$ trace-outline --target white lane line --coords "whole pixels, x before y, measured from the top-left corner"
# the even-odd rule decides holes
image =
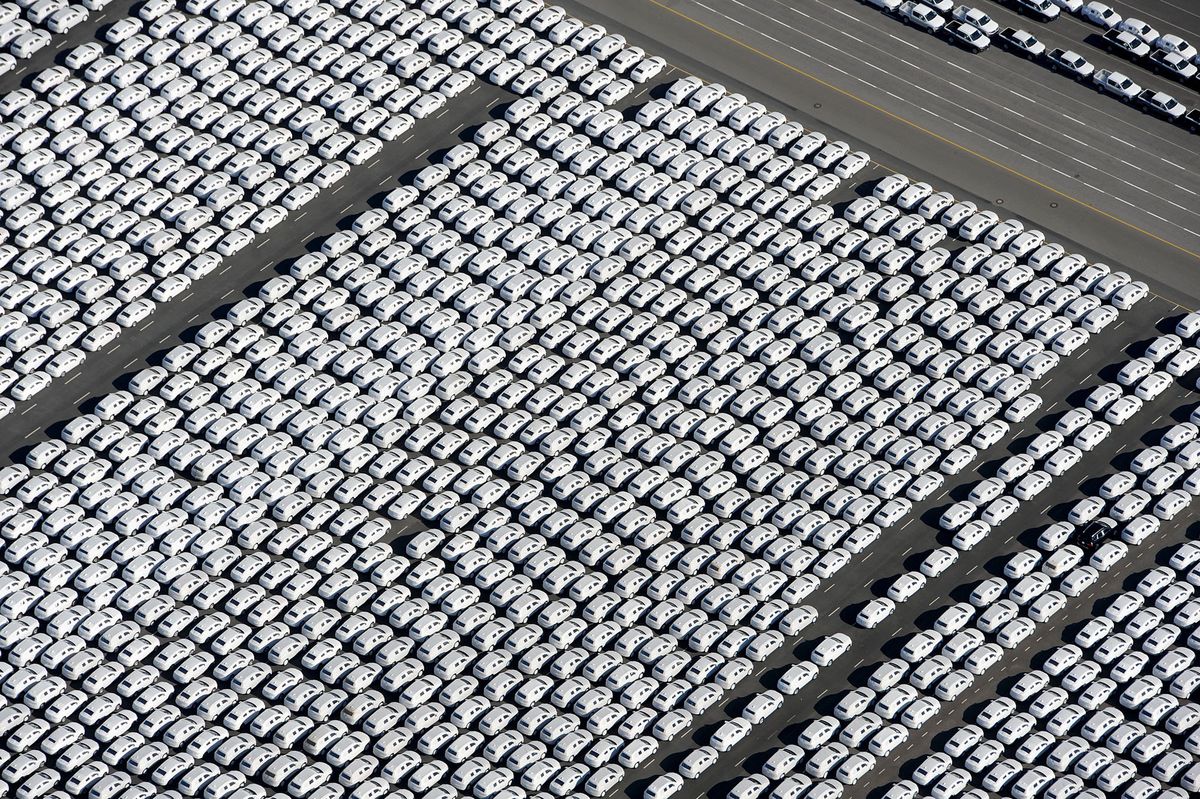
[[[1057,156],[1074,162],[1085,168],[1108,176],[1129,188],[1167,204],[1178,206],[1167,198],[1138,184],[1115,175],[1099,166],[1076,157],[1043,141],[998,123],[992,118],[966,106],[958,106],[965,112],[979,119],[982,129],[1001,128],[1028,141],[1035,146],[1045,148]],[[813,55],[764,31],[714,8],[699,0],[692,0],[696,5],[717,16],[810,59]],[[861,57],[847,52],[801,29],[776,19],[770,21],[863,64]],[[1025,153],[1016,150],[980,132],[958,125],[963,130],[1007,151],[1016,152],[1046,168],[1055,169]],[[907,98],[888,91],[888,95],[921,112],[944,118]],[[1150,212],[1140,205],[1135,207],[1179,230],[1195,235],[1188,227]],[[1095,188],[1080,179],[1059,170],[1055,170],[1069,179],[1080,183],[1105,196],[1116,196],[1109,192]],[[912,88],[931,97],[941,98],[940,94],[916,82]],[[760,16],[768,15],[738,0],[732,0],[736,5]],[[850,73],[831,64],[824,65],[859,82],[864,82]],[[1179,206],[1190,215],[1200,217],[1197,211]],[[820,22],[817,18],[794,9],[801,16]],[[896,58],[914,69],[920,69],[906,59]],[[1056,134],[1060,132],[1041,124],[1046,130]]]
[[[953,89],[962,89],[956,83],[945,79],[939,71],[945,65],[960,67],[932,50],[919,47],[866,20],[847,15],[864,27],[919,50],[923,57],[937,60],[937,69],[922,70],[934,79],[947,83]],[[1085,104],[1057,89],[1038,84],[1055,95],[1065,104],[1072,103],[1100,114],[1116,124],[1133,127],[1141,134],[1151,136],[1164,146],[1175,147],[1190,155],[1191,151],[1146,129],[1133,124],[1099,108]],[[1094,130],[1088,123],[1066,112],[1061,108],[1047,107],[1046,103],[1036,101],[1030,97],[1010,89],[1005,90],[1032,104],[1035,118],[1038,114],[1053,113],[1062,120],[1071,120],[1087,128],[1094,136]],[[814,16],[777,0],[769,0],[790,11],[802,15],[816,24],[828,27],[836,34],[845,34],[844,30],[829,23],[819,16]],[[995,62],[985,62],[991,67],[1002,70],[1013,81],[1028,79],[1019,73]],[[779,24],[787,24],[751,7],[750,10]],[[812,39],[835,50],[839,49],[820,38],[809,35]],[[887,51],[878,47],[871,48],[884,56],[892,55]],[[827,2],[817,0],[827,10],[836,10]],[[1147,152],[1148,157],[1161,158],[1157,152]],[[1011,110],[1005,105],[996,105],[999,110]],[[862,59],[860,63],[870,63],[869,59]],[[861,55],[847,54],[860,59]],[[794,29],[803,35],[804,31]],[[1124,144],[1129,144],[1119,139]]]

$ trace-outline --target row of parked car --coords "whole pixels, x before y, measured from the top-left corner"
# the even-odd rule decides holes
[[[64,34],[86,21],[90,12],[98,11],[107,6],[110,0],[82,0],[78,4],[64,0],[8,0],[0,5],[0,75],[13,71],[21,60],[27,59],[52,43],[54,34]]]
[[[1187,377],[1197,366],[1200,348],[1184,347],[1179,336],[1167,335],[1153,341],[1148,349],[1149,354],[1126,363],[1119,371],[1115,382],[1106,382],[1091,390],[1081,407],[1070,409],[1059,417],[1052,429],[1032,438],[1024,453],[1014,455],[1003,463],[995,476],[976,483],[967,498],[948,507],[939,519],[941,529],[955,533],[955,547],[972,549],[993,526],[1014,514],[1020,502],[1031,500],[1043,492],[1055,478],[1074,466],[1112,434],[1113,428],[1127,422],[1148,403],[1172,386],[1176,377]],[[1180,493],[1157,491],[1158,502],[1140,502],[1145,497],[1114,489],[1107,495],[1072,511],[1071,523],[1084,524],[1093,521],[1092,506],[1105,499],[1119,499],[1113,513],[1117,521],[1125,523],[1143,511],[1151,512],[1156,519],[1170,519],[1186,508],[1190,500]],[[1131,531],[1132,543],[1140,543],[1139,537]],[[1200,475],[1193,486],[1200,492]]]
[[[1195,667],[1200,601],[1194,599],[1200,548],[1190,541],[1173,549],[1168,562],[1141,574],[1131,588],[1100,603],[1104,610],[1077,627],[1065,643],[1036,657],[1039,668],[1008,680],[1002,696],[982,706],[973,723],[957,729],[944,743],[942,752],[926,757],[914,771],[913,781],[893,787],[892,796],[912,796],[918,792],[937,797],[995,794],[1017,797],[1185,797],[1200,787],[1200,708],[1192,700],[1200,681],[1200,671]]]
[[[918,568],[897,578],[884,596],[868,603],[858,614],[859,626],[875,627],[924,586],[927,578],[938,576],[958,559],[954,550],[973,550],[1000,524],[1017,512],[1021,502],[1033,500],[1050,486],[1054,479],[1072,468],[1111,433],[1113,427],[1127,422],[1148,402],[1169,388],[1175,378],[1189,377],[1200,363],[1200,348],[1184,346],[1182,337],[1172,334],[1159,337],[1148,346],[1147,355],[1125,364],[1114,382],[1103,383],[1089,392],[1082,408],[1071,409],[1060,416],[1053,428],[1034,437],[1023,452],[1010,456],[999,465],[995,475],[975,483],[964,500],[949,505],[939,517],[940,528],[952,534],[951,547],[933,551]],[[1097,580],[1099,571],[1110,570],[1126,555],[1128,545],[1139,545],[1190,504],[1190,497],[1200,493],[1200,474],[1177,464],[1159,469],[1147,483],[1150,493],[1139,490],[1135,473],[1123,470],[1105,481],[1099,497],[1072,511],[1071,521],[1053,523],[1037,541],[1058,575],[1082,566],[1077,578],[1064,580],[1064,594],[1074,596]],[[1165,437],[1177,447],[1189,446],[1197,433],[1191,421],[1174,426]],[[1095,520],[1090,509],[1097,505],[1103,510],[1105,500],[1116,500],[1107,519]],[[1200,443],[1189,447],[1183,461],[1194,469],[1199,463]],[[1023,561],[1039,562],[1043,556],[1031,551],[1020,556]],[[1182,489],[1171,490],[1174,481],[1182,476]],[[1105,541],[1119,536],[1121,541]]]
[[[95,42],[82,45],[0,101],[3,176],[0,205],[7,213],[2,245],[4,300],[0,413],[6,414],[80,366],[86,352],[108,347],[125,327],[141,326],[157,305],[187,292],[192,283],[278,224],[381,150],[381,140],[396,140],[482,77],[515,90],[555,96],[573,84],[599,97],[607,86],[615,99],[656,74],[663,64],[596,26],[586,27],[557,8],[535,3],[426,2],[410,8],[399,2],[193,2],[180,9],[172,2],[148,2],[104,30],[107,47]],[[556,45],[534,33],[552,31]],[[540,63],[571,76],[550,75]]]
[[[1064,48],[1049,49],[1032,33],[1023,29],[1008,27],[1002,29],[999,23],[979,8],[946,0],[865,0],[871,4],[926,32],[939,35],[975,53],[983,52],[994,44],[1023,57],[1042,62],[1055,72],[1061,71],[1077,79],[1093,83],[1096,87],[1151,114],[1182,125],[1194,132],[1200,131],[1200,109],[1189,109],[1167,92],[1141,86],[1124,74],[1112,69],[1099,69],[1076,51]],[[1195,89],[1200,66],[1196,49],[1185,40],[1174,34],[1161,35],[1154,27],[1136,18],[1124,19],[1109,6],[1098,2],[1084,3],[1080,0],[1012,0],[1018,10],[1046,22],[1056,19],[1062,11],[1077,13],[1087,21],[1105,28],[1102,45],[1109,51],[1118,53],[1157,73],[1165,74]]]
[[[1189,772],[1198,742],[1183,739],[1200,721],[1200,714],[1185,704],[1197,685],[1193,646],[1174,647],[1178,638],[1197,624],[1191,585],[1161,594],[1178,576],[1161,567],[1144,576],[1135,589],[1115,598],[1104,616],[1073,632],[1074,642],[1044,654],[1044,668],[1008,682],[1007,696],[982,707],[975,724],[960,729],[944,743],[944,753],[927,757],[916,769],[912,780],[894,786],[891,796],[912,796],[918,792],[937,797],[1002,792],[1012,796],[1171,796],[1195,789],[1198,769]],[[1004,577],[1011,579],[1041,573],[1053,579],[1062,576],[1061,593],[1075,596],[1127,555],[1129,545],[1142,544],[1172,515],[1170,497],[1177,495],[1185,507],[1200,485],[1193,471],[1200,463],[1200,430],[1194,418],[1165,429],[1158,444],[1136,453],[1128,469],[1105,478],[1096,496],[1085,499],[1072,510],[1072,521],[1053,523],[1038,536],[1038,549],[1019,552],[1004,566]],[[1156,364],[1186,352],[1193,346],[1200,315],[1192,314],[1180,321],[1175,334],[1161,336],[1148,345],[1145,360]],[[1138,358],[1120,371],[1117,383],[1102,384],[1090,393],[1085,406],[1094,411],[1119,401],[1130,376],[1145,369]],[[1171,566],[1188,567],[1196,560],[1196,546],[1188,543],[1172,556]],[[1004,598],[987,613],[1007,616],[1020,609]],[[1114,624],[1128,620],[1125,631],[1114,636]],[[1020,454],[1001,466],[1001,472],[1011,470]],[[1181,377],[1188,374],[1175,363],[1170,374]],[[976,591],[995,592],[984,583]],[[1172,612],[1174,624],[1164,624]]]
[[[69,779],[101,796],[117,795],[137,780],[225,797],[267,790],[367,797],[397,781],[417,793],[496,795],[605,793],[712,704],[812,620],[801,600],[880,532],[792,501],[801,483],[774,484],[787,475],[772,453],[811,454],[817,443],[755,414],[771,392],[747,392],[762,360],[731,357],[760,324],[750,309],[787,310],[784,299],[744,306],[705,274],[706,294],[740,318],[693,303],[638,271],[663,263],[657,254],[624,261],[600,255],[600,235],[554,232],[565,213],[524,239],[525,224],[474,216],[505,186],[522,139],[502,135],[485,148],[450,150],[446,166],[430,167],[291,268],[163,360],[28,455],[32,472],[4,471],[10,559],[13,618],[29,640],[9,690],[27,707],[50,707],[80,726],[80,746],[49,744],[56,767],[25,746],[0,774],[34,794]],[[535,185],[543,207],[560,198],[593,221],[608,207],[584,207],[602,188],[590,170],[557,169]],[[567,94],[553,109],[582,133],[603,110]],[[77,691],[83,686],[133,700],[120,712]],[[835,635],[813,657],[831,663],[847,646]],[[83,628],[75,640],[42,658],[56,633]],[[14,729],[40,741],[40,726],[14,717]],[[381,545],[402,533],[404,557]],[[688,334],[707,312],[717,324]],[[809,557],[809,539],[831,556]]]
[[[643,128],[621,122],[619,116],[604,117],[602,112],[592,108],[587,116],[579,110],[579,103],[564,99],[550,104],[545,114],[535,113],[529,116],[509,115],[510,123],[494,122],[484,126],[476,133],[476,143],[488,147],[481,162],[479,158],[480,152],[466,147],[456,148],[447,154],[447,163],[459,168],[459,173],[432,171],[418,177],[419,183],[434,186],[434,192],[438,191],[437,186],[446,185],[451,178],[459,187],[457,192],[452,188],[444,193],[448,199],[443,201],[439,196],[438,203],[445,202],[449,211],[450,204],[462,199],[466,200],[444,216],[439,211],[439,218],[451,217],[446,221],[454,221],[456,232],[469,233],[473,231],[483,232],[490,238],[493,234],[489,231],[484,232],[484,225],[495,220],[495,213],[474,214],[474,210],[484,210],[481,202],[472,204],[471,199],[463,197],[463,188],[476,201],[486,200],[488,209],[493,212],[503,212],[510,223],[519,223],[531,217],[545,229],[547,223],[568,218],[567,211],[570,207],[582,205],[587,213],[570,227],[550,228],[557,239],[572,231],[585,233],[577,239],[572,233],[572,245],[584,246],[590,241],[597,254],[605,255],[615,250],[595,250],[599,246],[613,248],[618,252],[634,239],[625,232],[650,230],[652,235],[666,236],[676,231],[672,228],[654,230],[652,220],[661,219],[664,215],[657,193],[645,194],[643,206],[635,202],[621,203],[620,195],[615,191],[609,198],[602,195],[605,190],[603,181],[592,184],[584,191],[575,191],[580,182],[569,183],[569,177],[562,181],[552,180],[555,164],[547,162],[544,170],[538,162],[538,156],[547,154],[561,166],[566,163],[572,174],[589,170],[576,157],[587,150],[586,144],[560,149],[560,145],[570,138],[569,130],[565,125],[555,130],[555,120],[566,118],[567,123],[614,147],[620,142],[627,142],[626,152],[634,152],[648,145],[655,146],[662,143],[661,137],[643,135],[650,132]],[[687,764],[681,770],[689,776],[697,775],[716,760],[715,752],[733,745],[750,733],[751,719],[734,719],[716,732],[713,746],[700,748],[684,759]],[[640,183],[632,180],[650,180],[647,186],[654,187],[653,174],[639,174],[640,170],[628,171],[634,168],[624,159],[605,160],[609,157],[598,151],[595,157],[590,157],[590,168],[603,177],[628,191],[632,189],[636,200]],[[667,102],[659,101],[634,111],[635,121],[648,124],[668,116],[673,112],[666,108],[672,97],[681,97],[691,111],[695,112],[688,99],[696,89],[689,89],[689,95],[676,91],[677,84],[667,94]],[[1129,283],[1128,276],[1108,275],[1107,268],[1098,268],[1082,279],[1079,284],[1090,290],[1099,280],[1112,277],[1098,290],[1108,297]],[[688,205],[688,211],[703,218],[710,209],[717,208],[724,216],[711,215],[707,230],[727,219],[732,210],[721,209],[719,203],[706,204],[701,194],[700,205]],[[1063,263],[1061,270],[1054,273],[1059,281],[1069,284],[1087,265],[1081,259],[1072,259]],[[667,775],[651,790],[656,794],[678,790],[682,784],[676,775]],[[1043,270],[1052,265],[1065,254],[1051,247],[1040,252],[1037,262]],[[1011,239],[1024,234],[1023,229],[1007,225],[992,239],[1006,247]],[[1044,236],[1039,242],[1036,232],[1023,238],[1017,249],[1026,257],[1044,242]],[[556,200],[561,193],[566,200],[561,211],[549,218],[541,216],[548,206],[547,199]],[[537,191],[536,198],[522,189],[504,193],[505,177],[519,179],[520,185]],[[674,210],[683,206],[696,190],[693,185],[685,194],[681,191],[667,208]],[[972,229],[978,229],[977,238],[983,238],[1000,220],[985,218],[989,223],[972,225]],[[909,197],[910,207],[919,204],[932,193],[932,189],[922,194],[919,187]],[[735,97],[723,106],[728,114],[745,105],[745,99]],[[1131,303],[1140,298],[1135,292],[1145,293],[1144,286],[1132,286],[1131,291],[1121,295]],[[843,636],[829,642],[829,652],[839,654],[844,650]],[[704,108],[719,101],[724,93],[708,94],[709,100],[698,100],[697,104]],[[887,187],[896,186],[893,196],[907,188],[907,182],[897,177],[889,182]],[[597,218],[609,223],[585,231],[586,219]],[[625,224],[626,231],[616,230],[620,235],[611,237],[607,242],[601,242],[616,224]],[[1082,293],[1078,286],[1069,286],[1070,299],[1082,298]],[[502,224],[499,228],[506,232],[502,242],[514,241],[506,235],[518,229]],[[763,695],[762,700],[767,707],[776,707],[776,697]],[[522,149],[522,142],[533,142],[537,147],[537,153]],[[960,220],[974,215],[978,209],[964,206],[965,215]],[[761,112],[742,115],[750,118],[742,125],[750,125]],[[556,254],[552,250],[547,254],[552,261],[560,261],[564,256]],[[536,238],[523,235],[515,241],[534,243]],[[1103,303],[1094,295],[1088,298],[1096,303],[1088,310],[1094,310]],[[654,302],[652,293],[644,300],[639,300],[638,305]],[[769,138],[770,130],[760,126],[761,135]],[[696,115],[684,113],[683,125]],[[1016,265],[1016,257],[1009,254],[1011,261],[1004,266]],[[495,181],[489,179],[497,175],[497,165],[502,173]],[[708,283],[696,284],[695,290],[703,289]],[[742,201],[754,205],[754,196]],[[413,219],[428,219],[423,212]],[[652,199],[658,204],[658,209],[648,204]],[[521,255],[520,259],[523,263],[532,257]],[[658,191],[666,190],[666,183],[657,187]],[[934,208],[939,204],[936,199],[929,207]],[[880,203],[876,199],[876,208],[868,210],[878,210]],[[803,135],[802,129],[796,132],[797,137]],[[565,354],[581,355],[584,351]],[[626,256],[636,250],[625,250]],[[720,148],[720,143],[707,146]],[[1115,314],[1115,310],[1108,308],[1108,313]],[[1052,279],[1048,291],[1055,285]],[[624,185],[621,176],[627,177]],[[736,190],[730,186],[725,191]],[[681,136],[695,135],[690,132]],[[903,184],[896,187],[897,180]],[[955,204],[951,197],[949,205]],[[986,250],[988,245],[979,245]],[[700,135],[711,132],[711,128]],[[1005,263],[1002,258],[997,264]],[[617,208],[609,210],[616,203]],[[687,216],[680,210],[680,216]],[[882,193],[887,194],[888,187]]]
[[[741,779],[729,793],[736,796],[835,797],[870,773],[876,758],[888,756],[940,710],[942,702],[957,700],[974,685],[976,678],[1003,662],[1006,654],[1067,608],[1067,597],[1079,597],[1129,553],[1128,544],[1140,544],[1159,529],[1163,516],[1132,516],[1118,508],[1127,490],[1109,478],[1098,497],[1111,503],[1110,518],[1100,522],[1054,523],[1041,533],[1037,549],[1023,549],[1010,556],[997,575],[975,585],[968,600],[941,610],[928,629],[904,639],[899,657],[877,665],[862,685],[842,694],[831,713],[802,723],[795,743],[773,751],[757,775]],[[888,788],[888,798],[1008,795],[1017,799],[1110,796],[1126,787],[1130,796],[1154,796],[1193,763],[1192,753],[1173,749],[1166,733],[1150,736],[1140,723],[1129,724],[1116,737],[1121,744],[1063,778],[1088,750],[1087,741],[1068,737],[1073,731],[1100,742],[1124,720],[1119,711],[1100,709],[1127,685],[1118,705],[1136,712],[1158,696],[1152,688],[1178,677],[1169,695],[1153,704],[1147,714],[1159,721],[1180,707],[1195,686],[1194,654],[1169,654],[1181,630],[1168,625],[1154,639],[1146,636],[1192,597],[1195,590],[1190,584],[1135,621],[1130,635],[1106,639],[1113,631],[1113,622],[1091,624],[1076,635],[1076,644],[1058,649],[1047,661],[1046,669],[1009,682],[1009,696],[984,706],[974,724],[958,730],[944,742],[944,751],[919,760],[910,778]],[[1200,479],[1187,480],[1184,462],[1195,464],[1200,428],[1192,421],[1175,425],[1162,434],[1162,444],[1136,453],[1130,474],[1148,495],[1166,496],[1181,479],[1200,491]],[[932,578],[943,575],[958,559],[953,548],[940,548],[928,554],[918,570],[901,576],[888,588],[888,596],[868,603],[859,614],[860,626],[874,627]],[[1033,458],[1022,453],[1000,464],[998,484],[1032,474]],[[1163,336],[1150,344],[1148,358],[1160,360],[1178,352],[1190,336]],[[1129,749],[1136,749],[1135,760],[1161,779],[1125,785],[1138,776],[1134,763],[1103,770]],[[1171,734],[1187,733],[1200,724],[1200,711],[1178,713]],[[1175,578],[1145,577],[1137,589],[1152,599]],[[1129,591],[1117,621],[1130,616],[1151,600]],[[1103,663],[1111,668],[1143,637],[1142,648],[1115,667],[1113,679],[1099,680]],[[1200,548],[1188,544],[1171,563],[1200,560]],[[1178,617],[1186,632],[1200,620],[1191,606]],[[781,680],[780,689],[787,691],[804,670],[801,665]],[[1084,795],[1084,779],[1098,776],[1097,791]],[[1063,687],[1052,687],[1048,673],[1069,676]],[[1181,332],[1200,324],[1200,317],[1193,315],[1180,323]],[[1090,649],[1097,660],[1070,672]],[[1134,682],[1154,665],[1159,678]],[[1046,452],[1061,451],[1061,434],[1057,443],[1045,440]],[[1103,384],[1092,395],[1104,394],[1115,384]],[[1198,767],[1184,787],[1193,791]],[[1097,719],[1103,731],[1090,732]],[[1176,463],[1163,463],[1172,452]]]
[[[1185,39],[1172,33],[1161,34],[1153,25],[1134,17],[1124,17],[1109,5],[1099,2],[1084,3],[1080,0],[1063,0],[1059,4],[1062,10],[1077,14],[1086,21],[1103,28],[1102,45],[1108,51],[1118,54],[1151,71],[1168,76],[1193,89],[1198,88],[1197,74],[1200,69],[1200,58],[1195,47]],[[1077,53],[1059,48],[1049,52],[1031,35],[1022,31],[1023,36],[1005,39],[1013,49],[1027,56],[1039,57],[1044,53],[1052,68],[1062,70],[1079,79],[1092,81],[1098,88],[1151,114],[1188,127],[1193,132],[1200,132],[1200,109],[1189,109],[1169,93],[1151,88],[1144,89],[1132,79],[1116,70],[1098,69]]]

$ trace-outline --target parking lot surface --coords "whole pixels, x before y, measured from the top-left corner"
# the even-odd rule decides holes
[[[1138,110],[1165,91],[1190,110],[1200,106],[1186,39],[1200,40],[1200,13],[1170,0],[1138,0],[1119,8],[1060,0],[1054,22],[1017,14],[1042,0],[927,8],[884,0],[565,2],[534,0],[39,0],[0,12],[0,599],[0,787],[17,797],[296,799],[917,799],[1184,799],[1200,790],[1200,552],[1193,499],[1200,495],[1200,301],[1193,277],[1200,255],[1196,133]],[[1010,25],[1116,73],[1105,92],[980,41]],[[1178,80],[1109,49],[1118,32],[1180,54]],[[975,53],[903,22],[953,18]]]

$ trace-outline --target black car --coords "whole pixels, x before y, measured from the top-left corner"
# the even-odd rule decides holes
[[[1097,519],[1080,528],[1076,529],[1071,538],[1071,542],[1087,552],[1094,552],[1110,536],[1116,528],[1116,523],[1108,519]]]
[[[1181,121],[1192,133],[1200,133],[1200,109],[1192,109],[1185,114]]]
[[[1010,27],[1005,27],[995,37],[996,43],[1004,49],[1031,59],[1036,59],[1045,53],[1045,45],[1039,41],[1037,37],[1027,31]]]

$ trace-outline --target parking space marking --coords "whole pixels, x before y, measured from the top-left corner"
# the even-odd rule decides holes
[[[990,165],[1097,214],[1102,217],[1199,261],[1200,253],[1158,235],[1086,201],[998,161],[976,150],[940,134],[910,119],[869,101],[843,88],[737,38],[659,0],[645,0],[655,6],[779,66],[808,79],[857,103],[873,110]]]
[[[1041,137],[1031,137],[996,121],[995,115],[983,115],[968,106],[959,104],[958,110],[976,117],[980,120],[979,130],[973,130],[953,121],[945,119],[931,110],[912,102],[911,98],[898,98],[903,102],[944,121],[949,121],[960,129],[984,139],[995,145],[1011,151],[1011,149],[992,140],[981,131],[997,126],[1008,132],[1026,139],[1032,144],[1049,150],[1056,158],[1072,160],[1085,168],[1100,171],[1097,165],[1077,158],[1069,152],[1054,147]],[[924,54],[937,59],[937,69],[922,69],[919,65],[902,58],[897,57],[899,61],[912,69],[930,75],[933,80],[943,80],[952,88],[960,88],[952,81],[946,81],[940,73],[942,67],[949,66],[962,69],[962,67],[947,59],[936,56],[929,50],[920,50]],[[738,0],[733,0],[736,4],[752,12],[768,18],[777,24],[813,39],[814,42],[847,56],[855,56],[820,37],[810,34],[800,28],[778,20]],[[808,54],[791,45],[781,42],[762,31],[735,18],[707,6],[699,0],[694,0],[697,5],[805,55]],[[1119,181],[1132,189],[1146,193],[1164,202],[1170,203],[1168,198],[1151,191],[1137,183],[1126,180],[1115,174],[1111,174],[1112,179]],[[931,97],[941,97],[941,93],[918,82],[913,82],[911,88]],[[796,13],[818,24],[822,23],[821,18],[797,9],[791,9]],[[1036,116],[1028,118],[1036,125],[1054,134],[1060,131],[1043,124]],[[1028,102],[1032,102],[1031,98],[1010,89],[1010,93]],[[852,77],[857,78],[831,64],[826,64],[827,67]],[[882,30],[861,20],[856,20],[877,31]],[[1005,112],[1009,111],[1009,104],[996,106]],[[844,30],[831,26],[838,34],[846,35]],[[1044,169],[1046,164],[1030,157],[1036,163]],[[1169,226],[1177,226],[1173,222],[1165,220]],[[1196,235],[1193,231],[1182,228],[1187,232]],[[1077,179],[1072,176],[1063,174],[1070,179]],[[869,59],[859,62],[869,64]],[[1154,175],[1154,179],[1160,179],[1159,175]],[[831,8],[826,4],[821,4],[826,8]]]

